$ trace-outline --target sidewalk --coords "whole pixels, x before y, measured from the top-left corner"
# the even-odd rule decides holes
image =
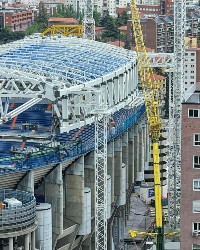
[[[125,227],[124,240],[128,243],[127,250],[133,250],[140,249],[139,245],[141,245],[141,242],[144,236],[140,235],[139,235],[134,238],[130,237],[128,233],[129,230],[137,230],[143,232],[145,232],[148,228],[150,224],[154,221],[154,216],[152,217],[148,207],[145,203],[145,202],[140,199],[137,195],[133,194],[132,193],[131,200],[131,210],[128,221],[127,222],[127,227]]]

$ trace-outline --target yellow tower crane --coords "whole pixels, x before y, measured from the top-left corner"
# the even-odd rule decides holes
[[[83,26],[81,25],[65,25],[59,24],[61,25],[53,25],[44,30],[41,34],[41,36],[43,36],[47,34],[50,34],[52,36],[56,34],[61,34],[65,36],[71,36],[69,35],[73,36],[82,37],[83,33]]]
[[[150,136],[153,148],[153,156],[154,178],[155,202],[155,210],[156,214],[155,223],[155,233],[150,233],[150,235],[156,237],[156,250],[164,250],[164,235],[162,212],[162,200],[160,175],[159,156],[159,139],[161,136],[161,129],[162,123],[159,114],[160,90],[161,87],[155,79],[153,69],[149,65],[148,58],[144,42],[140,21],[139,15],[135,0],[132,0],[131,2],[132,24],[133,28],[136,47],[137,56],[138,60],[138,68],[141,81],[144,98],[145,105],[149,128]],[[148,233],[144,233],[133,230],[129,230],[129,234],[134,237],[138,234],[144,234],[148,235]],[[170,233],[167,235],[173,235],[176,233]]]

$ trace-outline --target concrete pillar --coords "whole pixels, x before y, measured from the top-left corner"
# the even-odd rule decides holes
[[[139,179],[139,173],[138,175],[139,171],[139,137],[138,130],[138,126],[137,124],[134,128],[134,171],[135,181],[138,181]]]
[[[149,129],[147,122],[146,124],[146,142],[145,140],[146,148],[146,159],[145,157],[146,164],[144,165],[147,165],[148,167],[150,155],[151,149],[150,148],[150,144]]]
[[[63,234],[63,190],[62,169],[62,165],[61,163],[46,177],[45,182],[45,202],[50,203],[52,207],[52,238],[53,248],[54,250],[55,246],[58,236]]]
[[[9,240],[9,250],[13,250],[13,237],[10,237]]]
[[[31,250],[35,250],[35,232],[34,230],[31,234]]]
[[[84,221],[84,156],[82,156],[65,172],[65,176],[66,196],[66,207],[65,212],[66,218],[67,218],[81,225]]]
[[[127,190],[129,186],[128,183],[128,132],[124,132],[122,136],[122,161],[126,166],[126,188]]]
[[[134,182],[134,130],[132,127],[128,133],[128,141],[129,139],[128,146],[128,180],[129,184],[133,184]]]
[[[24,191],[30,192],[30,193],[34,194],[34,174],[33,170],[32,170],[28,172],[25,176],[20,182],[17,186],[17,189]]]
[[[123,138],[119,137],[114,141],[114,156],[115,164],[114,162],[115,167],[114,165],[115,171],[115,181],[114,192],[116,196],[119,196],[120,194],[120,171],[122,164],[122,139]]]
[[[31,249],[29,247],[29,234],[26,234],[25,237],[25,249],[27,250]]]
[[[115,176],[115,172],[114,163],[115,163],[114,158],[114,141],[112,141],[108,143],[107,150],[107,174],[111,176],[111,202],[114,202],[114,185],[115,181],[114,180]]]
[[[95,177],[95,173],[94,152],[93,152],[84,157],[84,185],[85,187],[89,187],[91,190],[91,215],[93,218],[95,211]]]
[[[112,231],[113,225],[113,221],[109,223],[108,223],[107,238],[108,239],[107,244],[107,248],[108,250],[112,250],[112,244],[113,236]]]
[[[138,131],[138,142],[139,150],[138,154],[139,158],[139,172],[142,172],[142,165],[143,159],[142,161],[143,155],[143,151],[142,153],[143,149],[142,151],[143,137],[142,130],[141,126]]]

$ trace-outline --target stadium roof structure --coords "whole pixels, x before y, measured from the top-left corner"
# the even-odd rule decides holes
[[[79,38],[71,37],[60,37],[56,36],[52,38],[48,37],[42,38],[38,36],[29,36],[22,40],[1,46],[0,51],[0,64],[2,75],[9,69],[9,76],[11,77],[11,68],[13,71],[13,77],[17,75],[27,78],[37,79],[42,76],[43,81],[48,80],[55,81],[54,85],[61,85],[63,84],[68,87],[81,84],[95,80],[111,73],[136,61],[136,53],[119,48],[106,44]]]

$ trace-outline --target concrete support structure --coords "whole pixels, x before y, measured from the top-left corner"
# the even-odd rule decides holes
[[[120,172],[122,164],[122,139],[123,138],[119,137],[114,141],[114,154],[115,164],[114,162],[115,166],[114,165],[115,173],[115,181],[114,192],[115,196],[119,197],[120,195],[120,173],[122,172]],[[118,205],[120,205],[119,203]]]
[[[35,250],[35,232],[34,230],[31,234],[31,250]]]
[[[62,169],[62,164],[60,163],[47,177],[45,180],[45,201],[48,203],[52,204],[52,230],[53,244],[53,248],[54,250],[59,235],[62,235],[63,231],[63,190]]]
[[[114,194],[115,174],[115,167],[114,150],[114,141],[112,141],[108,143],[107,152],[107,174],[111,176],[111,201],[114,202],[114,196],[115,198]]]
[[[30,247],[29,242],[29,234],[26,234],[25,237],[25,242],[24,246],[25,244],[25,249],[27,250],[31,250],[30,249],[29,245]]]
[[[25,176],[20,182],[17,186],[17,189],[29,192],[33,194],[34,194],[34,171],[32,170],[28,172]]]
[[[135,166],[134,161],[134,130],[135,129],[131,128],[128,133],[128,141],[129,139],[128,144],[128,181],[129,185],[134,183],[135,182],[134,167]]]
[[[126,166],[126,189],[128,189],[128,148],[129,150],[128,145],[128,132],[124,132],[122,136],[122,164],[123,162]]]
[[[84,157],[84,185],[85,187],[89,187],[91,190],[91,214],[93,218],[95,210],[94,204],[95,206],[95,175],[94,156],[94,152],[93,152]]]
[[[10,237],[9,240],[9,250],[13,250],[13,237]]]
[[[82,156],[65,172],[65,176],[66,196],[66,203],[65,214],[66,218],[67,218],[79,224],[83,223],[84,205],[84,157]]]
[[[138,125],[134,126],[134,171],[135,181],[141,181],[140,175],[139,174],[140,170],[139,165],[140,161],[139,163],[139,138],[138,129]]]

